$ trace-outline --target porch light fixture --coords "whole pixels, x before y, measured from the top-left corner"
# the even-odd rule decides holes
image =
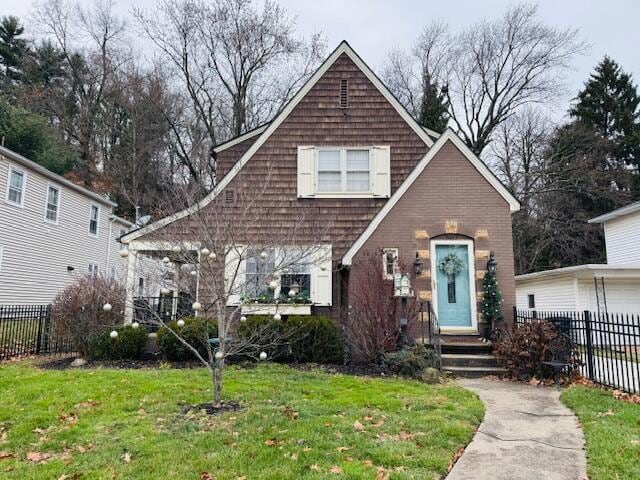
[[[110,312],[112,309],[112,305],[109,303],[107,303],[103,305],[103,311],[108,312]]]
[[[259,359],[263,361],[267,359],[267,353],[263,351],[263,352],[260,353],[259,358]]]
[[[419,276],[422,272],[423,262],[420,260],[418,251],[417,253],[416,251],[415,259],[413,263],[413,267],[414,273]]]
[[[210,252],[208,248],[207,249],[206,247],[201,249],[201,254],[204,255],[209,255]]]
[[[179,319],[177,322],[177,326],[181,328],[184,327],[185,323],[183,319]]]
[[[198,302],[197,301],[192,304],[192,309],[197,312],[201,310],[202,310],[202,305]]]
[[[489,259],[487,262],[487,271],[492,274],[495,274],[497,270],[497,263],[495,260],[495,255],[493,251],[492,252],[491,250]]]
[[[128,257],[129,253],[130,252],[126,249],[123,249],[119,251],[119,253],[120,257],[124,258]]]

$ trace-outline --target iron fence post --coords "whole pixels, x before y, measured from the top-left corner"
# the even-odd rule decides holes
[[[590,380],[594,380],[593,350],[592,340],[591,335],[591,318],[590,311],[586,310],[583,313],[585,325],[586,346],[587,352],[587,367],[588,375]]]
[[[38,322],[37,332],[36,345],[36,354],[40,354],[41,350],[42,324],[44,320],[44,315],[43,306],[41,305],[39,309]]]

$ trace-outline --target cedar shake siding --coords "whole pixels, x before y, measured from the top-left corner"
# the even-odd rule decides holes
[[[497,272],[498,282],[504,299],[503,312],[508,321],[515,301],[515,289],[511,215],[508,203],[488,182],[462,154],[452,142],[448,141],[434,157],[424,170],[383,220],[355,257],[352,269],[358,268],[358,260],[365,251],[374,251],[384,248],[399,248],[399,264],[404,264],[410,272],[417,251],[430,251],[430,239],[474,238],[475,262],[476,272],[486,272],[487,252],[494,251],[498,267]],[[431,280],[429,259],[423,259],[423,276],[411,280],[416,295],[429,300],[431,293]],[[457,222],[457,234],[447,233],[445,224],[452,221]],[[485,229],[488,233],[488,238],[475,238],[478,231]],[[481,298],[482,280],[478,278],[476,282],[476,290]],[[425,231],[429,238],[417,238],[416,230]],[[419,325],[414,325],[413,333],[419,335]],[[479,302],[478,313],[482,310]]]
[[[220,152],[215,154],[216,162],[216,177],[218,181],[226,175],[232,167],[255,142],[259,138],[260,134],[253,137],[249,138],[237,144],[227,148]]]
[[[245,226],[246,238],[238,238],[238,242],[254,243],[280,237],[284,233],[295,231],[296,238],[311,244],[330,243],[333,247],[333,266],[335,270],[343,255],[368,225],[388,199],[381,198],[297,198],[297,147],[302,145],[325,146],[357,146],[390,145],[391,194],[395,191],[428,150],[427,146],[350,58],[343,53],[302,99],[283,122],[248,161],[240,172],[218,196],[204,207],[198,216],[202,217],[222,208],[232,216],[236,207],[224,206],[225,190],[232,190],[237,194],[242,192],[250,194],[261,190],[268,180],[268,185],[251,215],[264,220]],[[196,234],[198,227],[188,215],[140,238],[138,240],[187,239],[190,231]],[[340,109],[340,79],[348,79],[349,108]],[[333,307],[340,306],[340,275],[336,274],[333,280]],[[234,162],[226,157],[218,165],[225,174]],[[238,153],[256,139],[250,139],[237,145]]]

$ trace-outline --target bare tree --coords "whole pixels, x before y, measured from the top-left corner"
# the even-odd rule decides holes
[[[169,225],[160,236],[155,235],[161,248],[148,252],[156,256],[155,268],[147,268],[144,273],[145,262],[138,261],[136,270],[129,272],[128,281],[129,292],[135,287],[132,279],[156,273],[153,281],[164,289],[170,287],[179,290],[177,275],[186,273],[194,289],[194,301],[192,308],[197,315],[214,319],[217,324],[218,337],[213,343],[204,337],[201,343],[206,345],[206,355],[181,335],[180,328],[170,324],[155,308],[146,308],[128,298],[128,308],[156,325],[166,328],[209,370],[214,388],[213,402],[219,407],[222,401],[223,375],[226,359],[237,355],[247,356],[285,342],[295,332],[265,326],[244,337],[236,335],[239,326],[247,315],[270,311],[275,323],[279,323],[288,306],[310,304],[312,269],[321,269],[331,276],[331,250],[321,242],[326,239],[329,226],[316,220],[303,208],[288,219],[287,226],[279,226],[277,220],[271,221],[264,232],[266,210],[262,202],[271,184],[271,174],[259,188],[248,178],[239,182],[231,203],[215,201],[204,208],[194,208],[190,215]],[[132,261],[139,255],[131,250]]]
[[[400,84],[403,88],[400,98],[407,98],[410,91],[416,92],[416,74],[426,71],[441,85],[445,85],[450,109],[451,119],[459,133],[474,152],[479,155],[491,141],[498,126],[525,105],[553,102],[564,91],[563,74],[570,68],[572,59],[587,49],[586,44],[579,40],[577,30],[556,28],[545,25],[537,19],[537,5],[522,4],[509,8],[500,20],[484,20],[456,34],[452,34],[438,22],[426,27],[408,59],[395,64],[403,71],[394,72],[395,68],[387,69],[388,77],[399,77],[401,81],[391,81],[389,85]],[[390,60],[392,67],[397,54],[393,54]]]
[[[125,29],[125,22],[113,14],[113,0],[98,1],[88,8],[79,4],[58,0],[43,0],[35,3],[35,22],[45,36],[50,39],[62,55],[68,77],[68,83],[62,95],[46,95],[45,100],[49,115],[60,125],[69,141],[77,146],[83,165],[84,183],[91,184],[91,175],[101,168],[102,161],[96,148],[103,100],[109,83],[120,64],[127,61],[122,42]]]
[[[259,125],[272,117],[307,79],[318,64],[325,48],[322,38],[317,34],[306,40],[296,38],[295,23],[281,6],[270,0],[266,1],[262,11],[258,11],[251,0],[217,0],[207,3],[196,0],[183,0],[177,1],[159,0],[152,12],[134,8],[134,14],[143,33],[156,47],[162,60],[170,66],[186,96],[190,114],[190,122],[171,122],[178,153],[187,164],[203,163],[192,158],[194,153],[201,154],[207,149],[192,142],[204,142],[208,148]],[[200,129],[207,134],[185,135],[185,126]],[[209,188],[216,182],[213,177],[209,182]],[[192,168],[192,174],[197,175],[197,168]]]

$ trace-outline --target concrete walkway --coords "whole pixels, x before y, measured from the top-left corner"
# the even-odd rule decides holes
[[[464,379],[457,383],[477,393],[486,406],[485,417],[475,436],[448,476],[446,480],[539,480],[587,480],[584,438],[576,417],[559,401],[559,392],[554,388],[533,386],[520,383],[481,379]]]

